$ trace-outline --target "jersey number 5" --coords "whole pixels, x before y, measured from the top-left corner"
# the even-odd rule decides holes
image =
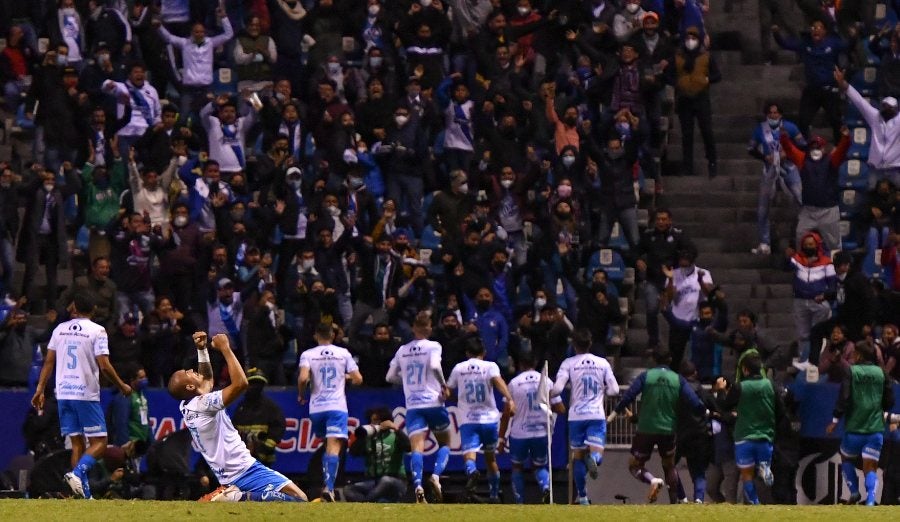
[[[78,361],[76,352],[78,347],[75,345],[68,345],[66,352],[68,359],[67,366],[66,364],[67,369],[72,370],[76,369]]]

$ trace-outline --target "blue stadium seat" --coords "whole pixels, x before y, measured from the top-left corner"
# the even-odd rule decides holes
[[[851,219],[858,215],[864,203],[866,194],[861,190],[848,189],[841,191],[840,196],[839,206],[842,218]]]
[[[868,152],[871,135],[870,130],[866,127],[857,127],[850,129],[851,144],[848,153],[848,157],[865,161],[868,156]]]
[[[594,272],[599,269],[603,269],[607,274],[608,280],[613,283],[620,289],[625,276],[626,266],[624,260],[620,254],[611,248],[604,248],[593,253],[590,258],[584,274],[586,280],[589,282],[593,276]]]
[[[889,231],[885,228],[880,235],[876,228],[873,227],[868,230],[866,245],[866,254],[863,260],[861,269],[869,278],[885,279],[885,272],[881,264],[881,245],[878,238],[886,238]]]
[[[848,102],[845,105],[844,124],[851,128],[863,126],[866,124],[859,110],[853,104]],[[871,99],[867,97],[867,101],[871,104]]]
[[[839,173],[839,186],[843,188],[851,188],[861,190],[865,190],[868,185],[868,167],[866,163],[858,159],[851,159],[846,161],[840,166]]]
[[[624,235],[622,228],[618,222],[616,222],[613,227],[611,233],[608,246],[619,251],[629,251],[629,246],[627,240]]]
[[[839,222],[842,245],[842,250],[854,250],[859,247],[859,242],[855,235],[850,221],[843,219]]]
[[[225,67],[214,70],[213,92],[217,94],[236,93],[238,80],[237,75],[234,69]]]

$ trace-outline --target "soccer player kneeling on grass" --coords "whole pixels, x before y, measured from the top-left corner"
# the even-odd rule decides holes
[[[323,463],[324,488],[321,495],[321,500],[327,502],[335,502],[334,487],[340,460],[339,456],[343,442],[348,439],[348,415],[345,386],[347,380],[356,385],[360,385],[363,379],[354,360],[348,350],[331,344],[334,337],[334,331],[331,324],[321,322],[317,327],[315,334],[318,346],[303,352],[300,357],[298,383],[298,402],[306,404],[305,391],[308,384],[312,383],[309,411],[314,435],[318,438],[325,438],[326,446]]]
[[[866,505],[871,506],[875,504],[875,493],[877,486],[877,469],[883,442],[885,426],[884,412],[893,408],[894,398],[891,381],[876,363],[875,349],[869,342],[861,342],[855,346],[854,362],[843,380],[834,410],[832,423],[825,429],[828,434],[832,433],[840,419],[846,415],[844,434],[841,444],[842,470],[851,493],[848,504],[857,504],[861,499],[855,461],[861,456],[867,494]]]
[[[758,355],[746,357],[741,363],[741,371],[745,379],[733,385],[724,402],[723,409],[736,411],[736,422],[734,432],[736,464],[740,470],[740,476],[746,500],[752,504],[759,504],[759,500],[754,482],[754,476],[757,469],[765,484],[771,487],[774,482],[771,467],[776,420],[784,415],[784,408],[769,379],[761,375],[762,362]]]
[[[567,383],[571,383],[571,389],[568,420],[570,445],[572,450],[573,470],[573,477],[577,493],[577,502],[582,505],[590,505],[586,490],[586,479],[588,472],[594,480],[598,475],[598,467],[601,463],[605,444],[607,423],[604,405],[605,395],[618,395],[619,387],[611,367],[607,360],[589,353],[592,345],[592,334],[585,328],[578,328],[573,335],[573,344],[575,355],[564,360],[558,372],[551,396],[560,396]]]
[[[192,336],[198,351],[198,370],[181,370],[173,374],[169,381],[168,388],[170,394],[181,401],[180,410],[196,447],[207,462],[222,486],[200,499],[202,501],[289,501],[300,502],[308,500],[305,493],[285,476],[266,467],[253,458],[224,409],[237,400],[248,386],[248,381],[224,334],[214,335],[211,346],[222,354],[226,362],[231,384],[221,390],[213,391],[213,374],[207,350],[207,333],[198,331]]]
[[[525,476],[522,469],[529,460],[534,470],[535,478],[543,494],[543,503],[550,503],[550,478],[547,432],[547,413],[541,406],[540,388],[542,379],[546,390],[553,389],[553,383],[549,378],[542,378],[542,374],[534,370],[534,355],[527,353],[520,356],[518,366],[521,373],[511,381],[508,386],[513,399],[519,406],[514,415],[504,411],[500,423],[500,437],[498,445],[498,452],[503,452],[507,445],[505,435],[509,429],[509,441],[508,445],[512,467],[511,479],[515,501],[518,505],[524,503]],[[560,414],[566,411],[559,396],[550,399],[553,411]]]
[[[515,404],[503,379],[496,363],[483,360],[485,353],[484,346],[480,338],[474,337],[466,344],[466,354],[471,358],[456,365],[451,372],[447,385],[451,389],[457,390],[458,400],[457,418],[459,423],[462,448],[468,480],[466,486],[470,499],[474,497],[479,477],[476,465],[477,450],[483,449],[488,474],[489,496],[493,502],[499,499],[500,474],[496,459],[495,451],[498,442],[500,413],[497,409],[494,393],[495,388],[501,393],[505,402],[505,412],[511,415],[515,413]]]

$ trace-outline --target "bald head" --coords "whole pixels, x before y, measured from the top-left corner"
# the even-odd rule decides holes
[[[168,385],[168,390],[171,396],[180,400],[186,400],[191,398],[200,394],[199,386],[202,381],[202,377],[193,370],[179,370],[171,375]]]

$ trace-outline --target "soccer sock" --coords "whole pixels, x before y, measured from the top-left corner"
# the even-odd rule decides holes
[[[759,504],[759,501],[756,490],[753,480],[743,481],[743,487],[746,498],[751,504]]]
[[[598,466],[602,464],[603,458],[603,454],[599,452],[592,452],[590,453],[591,457]]]
[[[277,491],[265,491],[263,492],[245,492],[242,496],[241,501],[268,502],[305,502],[300,498],[296,497]]]
[[[873,503],[875,500],[875,494],[877,486],[877,472],[873,471],[865,472],[865,483],[867,494],[867,503]]]
[[[96,462],[96,459],[88,453],[84,453],[79,460],[73,470],[77,475],[83,475],[85,478],[89,469],[93,467]]]
[[[419,488],[422,484],[423,472],[423,454],[420,452],[412,452],[410,458],[410,465],[414,486]]]
[[[500,475],[499,471],[495,472],[489,472],[488,478],[489,488],[489,492],[490,498],[497,498],[499,495],[500,479]]]
[[[466,473],[467,475],[471,475],[477,472],[476,464],[475,460],[466,460],[465,463],[465,467]]]
[[[855,466],[853,462],[844,460],[841,464],[841,468],[846,482],[850,490],[851,494],[859,494],[859,481]]]
[[[550,475],[547,467],[540,467],[535,470],[535,476],[536,480],[540,486],[542,491],[549,489],[550,485]]]
[[[700,474],[692,477],[694,488],[694,500],[705,501],[705,491],[707,483],[706,479],[705,474]]]
[[[440,446],[436,453],[436,459],[433,471],[433,474],[439,476],[443,473],[448,463],[450,454],[450,448],[447,446]]]
[[[578,497],[586,497],[586,477],[587,471],[585,463],[581,458],[574,461],[574,469],[573,471],[574,481]]]
[[[524,474],[521,470],[513,470],[511,473],[511,480],[514,497],[517,504],[521,504],[525,502],[523,496],[525,487]]]
[[[333,492],[339,464],[339,456],[326,454],[323,458],[323,468],[325,475],[325,487],[327,491]]]
[[[641,468],[631,469],[632,473],[635,478],[645,483],[650,484],[656,477],[646,469],[642,467]]]

